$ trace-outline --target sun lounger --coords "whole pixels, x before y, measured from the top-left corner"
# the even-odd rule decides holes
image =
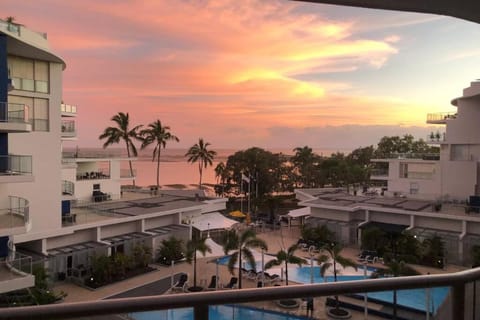
[[[208,291],[212,291],[217,289],[217,278],[214,274],[211,278],[211,279],[210,283],[206,289]]]
[[[179,280],[175,283],[171,289],[172,294],[173,293],[184,292],[188,285],[188,275],[186,274],[181,274]]]
[[[231,289],[236,288],[238,282],[238,278],[237,277],[233,277],[231,278],[229,283],[223,286],[224,289]]]

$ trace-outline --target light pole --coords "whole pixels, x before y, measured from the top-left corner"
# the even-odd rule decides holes
[[[264,286],[265,275],[264,264],[265,266],[264,261],[264,254],[265,248],[263,247],[261,248],[262,252],[261,250],[262,256],[262,280],[261,278],[262,284],[262,289]]]

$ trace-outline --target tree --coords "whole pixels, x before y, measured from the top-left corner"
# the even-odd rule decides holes
[[[226,167],[224,162],[219,162],[215,168],[214,171],[215,171],[215,175],[217,179],[217,185],[215,186],[215,190],[216,194],[222,196],[225,190],[225,181],[227,177],[227,174]]]
[[[297,147],[292,150],[296,153],[291,159],[300,176],[299,180],[304,188],[308,188],[313,187],[313,183],[312,179],[313,177],[314,165],[316,161],[317,157],[313,152],[312,148],[307,146],[302,147]]]
[[[117,127],[107,127],[104,131],[99,137],[100,140],[107,139],[103,145],[103,149],[115,143],[119,143],[121,139],[125,142],[127,153],[128,159],[132,156],[137,156],[137,150],[133,142],[134,140],[138,140],[139,138],[138,130],[143,126],[141,125],[136,126],[131,129],[129,128],[130,124],[129,114],[121,112],[113,116],[110,120],[116,123]],[[129,160],[130,175],[134,177],[132,164],[131,160]],[[133,184],[135,185],[135,180],[133,180]]]
[[[197,257],[197,251],[200,251],[204,257],[207,251],[208,252],[212,252],[211,248],[205,242],[207,238],[201,238],[197,239],[192,239],[187,242],[187,252],[186,256],[188,264],[193,262],[194,272],[194,281],[193,290],[197,289],[197,267],[196,263]]]
[[[351,267],[357,270],[357,266],[356,262],[349,258],[343,257],[341,254],[342,247],[338,244],[331,243],[324,245],[321,249],[322,254],[317,258],[317,264],[321,265],[320,270],[320,274],[323,278],[327,270],[328,269],[333,266],[334,279],[335,283],[337,280],[337,263],[344,268]],[[340,312],[339,301],[337,294],[335,297],[335,309],[337,313]]]
[[[386,158],[388,155],[402,153],[400,154],[411,153],[418,153],[422,154],[429,153],[439,153],[439,148],[430,146],[422,139],[416,141],[412,135],[407,134],[402,137],[396,136],[388,137],[386,136],[382,138],[378,144],[376,151],[375,149],[374,156],[377,158]]]
[[[170,265],[172,261],[178,261],[184,258],[183,249],[184,251],[184,245],[183,240],[177,238],[171,235],[168,239],[163,239],[159,248],[157,251],[158,257],[159,262],[166,265]]]
[[[236,230],[229,230],[224,234],[222,243],[225,254],[230,255],[227,267],[232,275],[235,267],[238,261],[238,267],[239,289],[242,289],[242,261],[244,257],[254,270],[256,269],[256,264],[255,259],[251,250],[253,248],[262,248],[266,251],[268,248],[266,242],[261,239],[256,237],[255,231],[248,229],[239,234]]]
[[[168,141],[174,141],[179,142],[178,137],[172,134],[169,126],[162,126],[161,120],[157,120],[148,125],[148,129],[145,129],[140,132],[142,143],[141,148],[143,149],[151,144],[155,144],[155,146],[152,155],[152,161],[157,161],[157,175],[156,184],[157,190],[159,187],[159,174],[161,154],[161,149],[164,148],[165,149]]]
[[[202,186],[202,178],[203,168],[207,168],[207,167],[212,165],[213,160],[217,153],[212,150],[208,150],[208,146],[210,146],[210,143],[204,142],[203,138],[199,138],[199,141],[191,147],[185,155],[189,159],[186,161],[193,163],[198,162],[199,174],[200,177],[199,182],[199,190]]]
[[[293,244],[293,245],[289,247],[286,251],[283,249],[277,252],[276,258],[266,263],[265,268],[266,270],[274,266],[278,266],[284,263],[285,267],[285,273],[286,285],[288,285],[288,263],[292,264],[296,264],[300,267],[303,263],[304,264],[308,262],[304,259],[294,255],[298,248],[297,244]]]

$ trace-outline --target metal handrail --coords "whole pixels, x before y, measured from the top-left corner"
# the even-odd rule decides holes
[[[142,297],[71,303],[29,307],[5,308],[0,314],[0,319],[46,319],[70,318],[86,316],[136,312],[190,307],[194,308],[195,319],[208,319],[208,305],[228,304],[291,298],[338,295],[404,289],[427,288],[443,286],[452,286],[452,314],[451,319],[464,319],[465,309],[465,284],[480,279],[480,268],[448,274],[415,276],[391,278],[372,279],[331,283],[296,285],[291,286],[205,292],[176,295],[165,295],[149,297]]]

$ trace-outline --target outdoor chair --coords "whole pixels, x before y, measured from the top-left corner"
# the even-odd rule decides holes
[[[238,282],[238,278],[237,277],[233,277],[229,280],[231,281],[226,285],[225,284],[223,288],[227,289],[231,289],[236,288]]]
[[[186,274],[181,274],[179,280],[175,283],[171,289],[171,290],[173,293],[184,292],[186,288],[188,285],[187,280],[188,282],[188,275]]]
[[[212,291],[217,289],[217,279],[216,275],[213,275],[211,278],[211,279],[210,283],[206,289],[208,291]]]

